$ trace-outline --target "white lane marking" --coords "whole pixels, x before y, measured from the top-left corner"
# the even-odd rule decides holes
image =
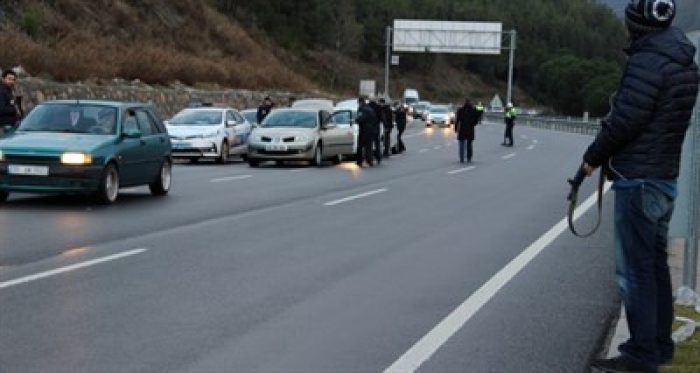
[[[434,148],[435,150],[439,150],[442,149],[442,146],[435,146]]]
[[[143,253],[148,249],[144,248],[140,248],[117,254],[84,262],[43,272],[33,275],[23,277],[0,283],[0,289],[7,288],[13,286],[30,282],[48,277],[53,276],[83,268],[107,262]]]
[[[332,206],[340,204],[354,200],[370,196],[386,192],[389,189],[383,188],[381,189],[380,189],[364,193],[348,197],[333,201],[327,202],[323,205],[328,206]]]
[[[533,150],[535,147],[535,145],[531,145],[526,148],[529,150]]]
[[[426,361],[460,329],[499,291],[558,237],[568,228],[567,218],[564,218],[538,239],[497,273],[487,282],[460,305],[449,315],[424,336],[393,364],[384,371],[387,373],[414,372]],[[574,219],[578,219],[596,203],[597,195],[593,194],[577,208]],[[611,183],[606,183],[605,192],[609,191]]]
[[[459,173],[469,171],[476,169],[476,167],[475,166],[471,166],[469,167],[453,170],[446,173],[449,175],[457,174]]]
[[[304,172],[310,170],[310,168],[302,168],[298,169],[294,169],[289,171],[289,172],[294,173]]]
[[[226,177],[211,179],[210,182],[215,183],[222,182],[239,180],[246,179],[253,177],[253,175],[237,175],[239,176],[234,176]]]
[[[538,144],[538,140],[534,139],[536,140],[532,140],[532,141],[534,144]]]
[[[516,156],[516,153],[512,153],[507,155],[502,156],[502,159],[505,160]]]
[[[430,151],[430,149],[422,148],[424,149],[420,149],[420,151],[418,152],[423,153]]]
[[[422,132],[417,132],[419,133],[415,133],[402,136],[402,138],[408,138],[424,135],[426,134]]]

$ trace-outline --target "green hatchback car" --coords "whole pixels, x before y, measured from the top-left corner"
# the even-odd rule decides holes
[[[100,204],[111,204],[116,201],[121,187],[148,185],[152,194],[160,196],[168,194],[171,184],[172,156],[170,139],[163,123],[150,104],[94,100],[59,100],[45,102],[36,106],[14,130],[0,138],[0,202],[4,202],[11,192],[36,193],[78,193],[93,195]]]

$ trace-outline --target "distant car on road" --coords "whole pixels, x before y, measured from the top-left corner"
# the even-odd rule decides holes
[[[413,115],[414,119],[418,119],[425,120],[425,115],[427,111],[430,107],[431,103],[427,101],[421,101],[412,105],[413,111]]]
[[[192,163],[204,158],[214,158],[220,163],[226,163],[231,155],[239,155],[245,157],[247,150],[247,144],[252,126],[238,111],[229,107],[201,107],[184,109],[167,122],[167,129],[172,142],[174,157],[189,159]]]
[[[452,122],[452,115],[450,109],[447,105],[432,105],[426,113],[426,126],[430,126],[434,124],[442,126],[449,126]]]
[[[279,162],[290,161],[309,161],[312,165],[321,166],[324,160],[329,159],[337,164],[342,162],[342,155],[353,153],[353,132],[338,126],[336,119],[343,115],[347,115],[348,110],[331,114],[332,109],[317,108],[290,108],[278,109],[270,113],[259,126],[253,130],[248,147],[248,162],[251,167],[258,167],[261,162],[271,160]]]
[[[94,100],[62,100],[45,102],[36,106],[13,132],[0,140],[0,202],[5,201],[11,192],[36,193],[69,193],[92,194],[101,204],[111,204],[117,200],[120,188],[142,185],[148,185],[153,195],[167,195],[171,186],[171,145],[165,126],[150,104]]]

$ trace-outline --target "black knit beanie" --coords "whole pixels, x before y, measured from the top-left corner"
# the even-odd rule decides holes
[[[632,34],[639,35],[643,35],[652,32],[670,27],[676,13],[676,7],[675,0],[630,0],[625,10],[625,20],[627,27]]]

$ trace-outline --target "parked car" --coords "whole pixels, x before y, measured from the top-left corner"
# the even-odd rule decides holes
[[[167,195],[171,186],[171,145],[165,126],[150,104],[94,100],[62,100],[45,102],[36,106],[13,132],[0,139],[0,201],[5,201],[11,192],[36,193],[71,193],[92,194],[100,203],[111,204],[117,200],[120,188],[142,185],[148,185],[153,195]]]
[[[280,162],[289,161],[309,161],[312,165],[321,166],[324,160],[329,159],[336,163],[341,163],[343,154],[352,154],[353,138],[352,132],[338,126],[336,119],[343,115],[347,115],[349,111],[341,111],[331,115],[332,108],[328,110],[324,108],[290,108],[278,109],[270,113],[259,126],[253,130],[248,147],[248,162],[251,167],[257,167],[262,161],[271,160]]]
[[[226,163],[231,155],[237,155],[245,157],[247,150],[247,144],[252,126],[238,111],[229,107],[222,108],[214,107],[202,107],[198,108],[188,108],[181,111],[166,123],[172,143],[174,157],[189,159],[192,163],[204,158],[214,158],[220,163]]]
[[[442,126],[449,126],[452,122],[452,116],[449,107],[446,105],[432,105],[426,114],[426,126],[430,126],[434,124]]]

